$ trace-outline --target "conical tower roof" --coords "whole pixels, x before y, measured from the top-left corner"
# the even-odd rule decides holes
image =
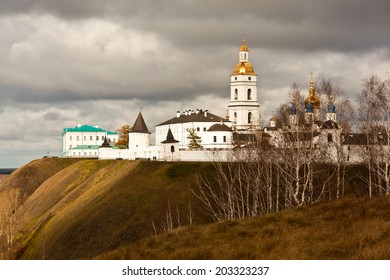
[[[179,141],[174,139],[174,137],[170,128],[169,128],[166,138],[167,139],[161,142],[163,144],[174,143],[178,143]]]
[[[112,148],[108,141],[106,135],[104,138],[104,142],[102,144],[99,148]]]
[[[130,132],[131,133],[146,133],[151,134],[148,129],[141,113],[140,111],[135,122]]]

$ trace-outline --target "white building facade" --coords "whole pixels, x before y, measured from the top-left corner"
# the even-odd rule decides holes
[[[175,117],[168,120],[156,126],[156,146],[161,145],[161,142],[165,140],[170,129],[175,140],[179,141],[179,148],[185,150],[190,149],[188,146],[190,141],[189,137],[189,129],[195,129],[196,135],[200,137],[202,145],[204,149],[213,148],[223,148],[232,147],[232,129],[231,131],[232,124],[229,120],[215,115],[207,111],[209,110],[195,109],[197,110],[188,110],[181,113],[178,111]],[[224,124],[231,132],[225,132],[225,135],[221,135],[217,130],[209,131],[212,126],[218,124]]]
[[[62,136],[62,157],[99,157],[99,147],[104,141],[106,136],[109,143],[117,143],[119,135],[115,132],[109,131],[98,127],[98,125],[80,125],[70,128],[64,128]]]

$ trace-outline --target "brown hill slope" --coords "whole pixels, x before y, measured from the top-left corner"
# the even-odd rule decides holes
[[[53,174],[49,171],[50,175],[35,175],[39,177],[48,177],[28,198],[19,211],[18,216],[20,232],[18,258],[25,259],[88,259],[131,243],[139,239],[152,235],[155,231],[163,231],[160,226],[166,215],[169,202],[174,213],[178,212],[180,216],[180,224],[188,224],[187,217],[190,202],[197,223],[204,223],[209,220],[198,211],[188,187],[194,175],[193,168],[197,171],[207,170],[208,164],[148,162],[132,161],[111,161],[81,160],[74,163]],[[49,159],[55,162],[63,159]],[[44,168],[39,171],[44,173]]]
[[[390,259],[390,198],[379,198],[362,200],[349,198],[342,200],[323,203],[316,205],[294,209],[266,215],[256,218],[232,221],[226,221],[208,225],[177,229],[169,233],[154,237],[150,237],[110,253],[99,256],[100,259],[386,259]]]
[[[56,159],[46,158],[44,159],[35,160],[18,169],[4,179],[0,184],[0,189],[5,190],[13,188],[17,188],[22,190],[23,194],[27,196],[31,195],[39,186],[49,178],[61,170],[79,161],[79,159],[62,159],[60,160]]]

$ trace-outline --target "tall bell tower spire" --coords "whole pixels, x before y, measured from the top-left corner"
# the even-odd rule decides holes
[[[246,132],[250,133],[255,129],[260,129],[259,103],[257,99],[257,75],[254,71],[253,67],[249,62],[249,49],[245,39],[243,39],[239,52],[238,62],[230,76],[231,97],[228,108],[229,120],[233,122],[233,125],[237,131]]]

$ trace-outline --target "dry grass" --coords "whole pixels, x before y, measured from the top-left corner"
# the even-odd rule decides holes
[[[102,253],[107,252],[154,234],[152,224],[154,220],[158,231],[162,231],[160,224],[167,211],[167,202],[170,201],[174,215],[177,208],[181,214],[181,224],[187,224],[186,216],[189,201],[193,199],[187,187],[194,173],[184,164],[177,165],[173,163],[129,161],[107,161],[85,160],[75,162],[47,178],[28,198],[21,209],[19,215],[21,234],[19,238],[20,243],[19,258],[26,259],[90,259]],[[209,220],[200,211],[195,209],[196,202],[192,201],[197,222],[203,223]],[[40,174],[41,178],[47,175]]]
[[[256,218],[237,221],[227,221],[205,226],[179,229],[171,233],[144,240],[111,253],[99,256],[103,259],[301,259],[390,259],[390,198],[380,198],[369,200],[349,199],[324,203],[317,205],[271,214]]]
[[[210,163],[168,163],[160,162],[41,159],[20,168],[2,181],[0,189],[21,188],[27,199],[18,214],[20,225],[18,257],[22,259],[89,259],[93,258],[112,259],[390,259],[390,199],[384,198],[370,200],[349,198],[262,216],[257,218],[208,224],[210,220],[200,210],[200,206],[187,187],[198,172],[212,176]],[[168,200],[172,208],[174,226],[177,226],[176,209],[180,212],[180,225],[188,224],[188,201],[193,206],[195,226],[180,228],[166,234],[154,235],[153,222],[158,233],[162,233],[161,223],[167,212]]]

